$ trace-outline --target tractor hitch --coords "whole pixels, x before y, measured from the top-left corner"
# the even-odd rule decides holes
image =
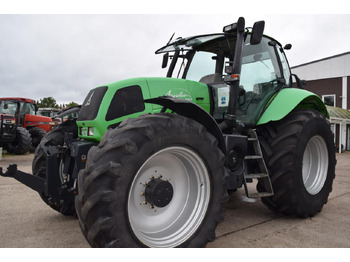
[[[40,194],[51,194],[55,196],[59,195],[58,189],[61,185],[60,176],[59,178],[58,169],[57,156],[62,153],[64,149],[61,147],[55,147],[51,146],[45,148],[47,157],[46,164],[48,168],[46,171],[46,178],[34,175],[30,173],[26,173],[17,169],[17,164],[10,164],[8,167],[6,172],[4,174],[1,166],[0,169],[0,175],[4,177],[9,177],[13,178],[32,189]]]
[[[17,164],[10,164],[5,173],[3,173],[3,170],[1,166],[0,169],[0,175],[4,177],[11,177],[15,179],[29,187],[35,191],[40,192],[44,192],[45,190],[45,184],[46,180],[40,177],[36,176],[34,176],[31,174],[23,172],[17,169]]]

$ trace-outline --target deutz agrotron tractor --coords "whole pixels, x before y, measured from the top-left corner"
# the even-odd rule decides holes
[[[283,46],[273,38],[263,35],[264,21],[257,21],[252,28],[245,28],[245,20],[241,16],[236,23],[223,27],[223,33],[210,34],[176,39],[158,50],[155,54],[163,54],[163,68],[168,67],[167,76],[163,78],[135,78],[104,85],[91,90],[83,103],[76,121],[66,121],[45,136],[36,150],[32,168],[33,175],[20,172],[15,164],[9,166],[5,175],[14,177],[39,192],[41,197],[49,206],[65,215],[77,214],[82,232],[92,247],[202,247],[215,239],[215,228],[223,219],[223,203],[229,200],[229,194],[244,185],[248,197],[261,197],[263,202],[269,209],[287,215],[302,217],[311,217],[318,213],[327,201],[335,175],[335,148],[329,124],[326,120],[329,116],[325,106],[317,95],[302,89],[302,83],[298,77],[291,74],[284,51],[292,45]],[[250,182],[257,182],[256,189],[246,185]],[[292,85],[292,76],[296,79],[296,89]]]

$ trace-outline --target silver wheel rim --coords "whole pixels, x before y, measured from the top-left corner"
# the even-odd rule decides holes
[[[210,178],[205,164],[202,159],[196,152],[184,147],[177,146],[163,149],[150,157],[141,167],[138,171],[131,185],[128,200],[128,211],[129,221],[134,234],[145,245],[151,247],[174,247],[183,243],[192,236],[204,219],[207,209],[210,197]],[[149,204],[146,200],[144,194],[146,183],[156,178],[170,182],[173,188],[173,196],[169,204],[160,208]]]
[[[324,140],[321,136],[315,136],[310,139],[307,145],[304,152],[303,159],[302,174],[304,185],[308,193],[312,195],[315,195],[320,192],[323,187],[327,177],[328,169],[328,151],[327,146]]]

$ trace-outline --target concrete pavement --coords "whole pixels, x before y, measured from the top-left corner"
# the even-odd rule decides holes
[[[330,195],[329,200],[320,214],[312,218],[304,219],[284,217],[273,213],[261,203],[260,199],[254,200],[245,198],[244,189],[239,189],[237,193],[232,194],[229,202],[225,204],[224,222],[219,225],[216,231],[216,240],[208,244],[208,248],[228,247],[241,248],[249,247],[253,248],[276,247],[291,248],[295,247],[304,248],[350,247],[350,151],[342,154],[337,154],[336,177],[333,186],[333,191]],[[37,193],[11,178],[0,177],[0,248],[9,247],[29,247],[33,248],[40,247],[50,248],[55,247],[76,247],[80,248],[89,247],[81,232],[76,218],[63,216],[46,205],[41,199]],[[4,156],[0,163],[5,170],[9,163],[17,163],[19,169],[31,173],[31,162],[33,158],[33,153],[22,156]]]

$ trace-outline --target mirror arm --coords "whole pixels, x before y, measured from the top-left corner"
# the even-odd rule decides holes
[[[168,63],[169,53],[168,52],[163,55],[162,68],[166,68]]]
[[[292,78],[293,77],[295,78],[296,82],[298,88],[303,89],[305,88],[302,86],[306,85],[306,81],[304,80],[300,80],[300,78],[295,74],[291,74],[290,77],[290,82],[293,83]]]

